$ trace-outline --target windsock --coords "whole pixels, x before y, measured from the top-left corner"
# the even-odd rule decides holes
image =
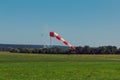
[[[76,50],[77,49],[64,39],[58,34],[55,32],[50,32],[50,37],[55,37],[57,40],[62,41],[65,45],[69,46],[72,50]]]

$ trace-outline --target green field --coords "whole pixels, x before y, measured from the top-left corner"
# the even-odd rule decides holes
[[[48,54],[20,54],[16,53],[0,52],[0,80],[120,80],[120,55],[72,55]]]

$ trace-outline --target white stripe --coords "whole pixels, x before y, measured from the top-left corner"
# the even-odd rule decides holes
[[[58,35],[55,31],[54,33],[55,37],[58,36]]]
[[[70,48],[72,46],[69,42],[68,45]]]
[[[61,40],[62,41],[64,42],[65,41],[62,37]]]

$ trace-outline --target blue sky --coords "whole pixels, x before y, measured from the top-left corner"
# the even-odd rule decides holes
[[[48,44],[49,46],[49,32],[51,31],[55,31],[61,35],[69,42],[74,45],[77,46],[81,46],[88,45],[93,46],[112,45],[120,47],[120,0],[0,0],[0,43],[19,44]],[[54,39],[51,39],[54,41],[52,41],[54,45],[63,45],[62,43]]]

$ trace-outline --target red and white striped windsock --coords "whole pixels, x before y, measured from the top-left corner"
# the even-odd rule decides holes
[[[72,50],[76,50],[77,49],[64,39],[58,34],[55,32],[50,32],[50,37],[54,37],[59,40],[62,41],[65,45],[69,46]]]

